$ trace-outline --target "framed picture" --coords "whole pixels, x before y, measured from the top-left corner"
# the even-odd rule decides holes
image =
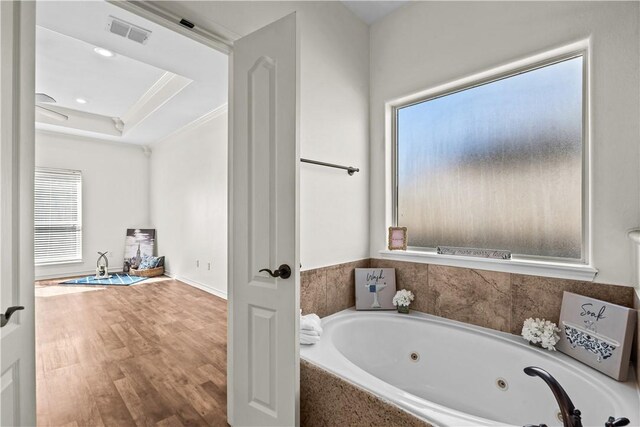
[[[396,292],[395,268],[355,268],[356,304],[356,310],[395,310],[396,308],[393,304],[392,300]]]
[[[407,227],[389,227],[388,238],[388,250],[407,250]]]
[[[635,310],[598,300],[564,291],[560,319],[560,340],[556,346],[557,349],[619,381],[626,381],[630,362],[630,356],[636,320]]]
[[[127,229],[125,240],[125,247],[123,267],[123,271],[126,273],[132,268],[137,269],[144,256],[153,256],[155,251],[155,243],[156,229]]]

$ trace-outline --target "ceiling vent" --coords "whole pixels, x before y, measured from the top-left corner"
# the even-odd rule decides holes
[[[107,26],[107,30],[112,33],[131,40],[141,44],[146,44],[152,32],[135,25],[129,23],[123,20],[110,16]]]

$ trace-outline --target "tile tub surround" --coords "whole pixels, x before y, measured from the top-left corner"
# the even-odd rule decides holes
[[[355,305],[355,268],[365,268],[369,267],[369,259],[355,261],[301,272],[301,308],[303,314],[315,313],[322,317],[338,312]]]
[[[544,317],[558,324],[563,292],[568,291],[625,306],[640,308],[640,294],[630,287],[462,268],[378,259],[366,259],[353,262],[301,272],[301,307],[304,314],[314,312],[323,317],[355,305],[355,268],[395,268],[397,289],[410,289],[416,297],[410,308],[426,313],[520,335],[522,324],[527,317]],[[301,426],[345,425],[358,426],[428,426],[428,424],[396,406],[305,360],[301,360]],[[640,337],[636,336],[636,352],[640,354]],[[635,360],[636,372],[640,372],[640,364],[638,356]]]
[[[300,361],[300,424],[304,427],[327,426],[368,426],[429,427],[429,424],[398,407],[351,383],[305,360]]]
[[[301,306],[303,314],[314,313],[324,317],[355,305],[355,268],[395,268],[397,289],[410,289],[416,297],[410,308],[415,310],[455,320],[519,335],[525,318],[538,317],[558,323],[564,290],[628,307],[634,307],[635,292],[633,287],[507,273],[400,261],[376,259],[365,259],[301,272]]]
[[[373,259],[369,262],[371,267],[390,267],[396,269],[396,281],[398,289],[410,289],[416,296],[411,308],[426,313],[519,335],[525,318],[539,317],[558,323],[564,290],[628,307],[633,307],[634,299],[634,289],[630,287],[516,274],[408,262]]]

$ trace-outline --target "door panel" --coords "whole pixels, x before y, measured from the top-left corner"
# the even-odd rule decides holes
[[[299,324],[299,254],[298,187],[299,163],[297,101],[297,81],[298,73],[296,16],[292,14],[237,41],[232,54],[232,109],[230,143],[230,247],[229,362],[229,422],[233,425],[298,425],[299,363],[298,330]],[[291,278],[273,277],[262,269],[277,270],[281,264],[287,264],[292,270]]]
[[[30,426],[36,424],[35,393],[35,356],[33,254],[34,109],[35,55],[35,2],[0,2],[0,201],[0,311],[4,313],[11,306],[24,306],[26,310],[16,312],[5,326],[0,329],[0,374],[1,392],[0,421],[3,426]]]
[[[277,415],[277,411],[275,395],[276,391],[275,382],[270,374],[276,370],[276,311],[250,305],[249,309],[250,317],[250,323],[249,339],[251,356],[250,379],[250,404],[256,408],[273,416]]]
[[[5,368],[0,378],[1,388],[1,404],[0,415],[1,417],[0,421],[2,426],[10,426],[19,425],[19,410],[16,406],[19,401],[19,376],[17,362]]]
[[[275,65],[272,59],[262,55],[248,72],[249,85],[247,99],[249,111],[248,124],[248,156],[249,192],[247,200],[250,221],[249,228],[249,276],[252,281],[252,286],[263,284],[274,289],[276,283],[274,278],[264,276],[259,270],[267,266],[275,266],[277,261],[277,204],[276,171],[275,144]]]

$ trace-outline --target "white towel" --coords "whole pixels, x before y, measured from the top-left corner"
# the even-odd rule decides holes
[[[314,331],[320,334],[322,333],[321,320],[316,314],[310,314],[301,316],[300,323],[300,331]]]
[[[320,340],[320,336],[306,334],[301,332],[300,337],[300,344],[303,345],[310,345],[318,343]]]
[[[305,345],[312,345],[318,343],[320,340],[320,336],[323,331],[321,325],[321,321],[319,317],[315,314],[303,315],[301,313],[300,322],[300,344]]]

